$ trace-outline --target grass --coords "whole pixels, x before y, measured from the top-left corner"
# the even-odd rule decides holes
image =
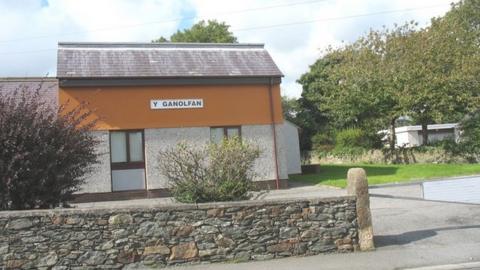
[[[460,176],[480,174],[480,164],[420,164],[398,165],[361,164],[337,165],[326,164],[320,166],[320,173],[316,174],[296,175],[289,176],[290,180],[306,182],[313,184],[322,184],[344,188],[346,185],[346,178],[348,169],[354,167],[361,167],[366,169],[368,181],[370,185],[390,183],[396,183],[405,182],[443,177]]]

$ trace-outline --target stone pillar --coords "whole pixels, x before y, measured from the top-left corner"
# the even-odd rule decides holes
[[[369,193],[368,188],[368,183],[365,170],[361,168],[352,168],[348,170],[347,179],[347,191],[348,195],[352,195],[357,197],[356,203],[356,207],[358,228],[358,233],[360,250],[363,251],[374,250],[373,232],[372,219],[370,209]]]

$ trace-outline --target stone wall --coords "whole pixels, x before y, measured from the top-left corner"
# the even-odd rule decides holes
[[[404,164],[413,164],[450,163],[468,163],[468,161],[461,157],[457,156],[453,156],[439,147],[425,147],[420,149],[412,148],[397,149],[398,157],[399,158],[398,162]],[[381,150],[370,150],[361,155],[354,157],[338,157],[331,155],[320,156],[313,151],[303,152],[303,159],[305,164],[370,164],[374,163],[385,164],[390,164],[391,160],[385,161],[385,156]]]
[[[252,201],[190,205],[161,205],[148,208],[98,209],[73,209],[0,212],[0,269],[22,268],[27,269],[121,269],[155,267],[185,263],[212,262],[235,262],[251,260],[261,260],[298,255],[308,255],[326,252],[345,252],[352,251],[357,247],[356,197],[340,197],[336,198],[308,200]]]

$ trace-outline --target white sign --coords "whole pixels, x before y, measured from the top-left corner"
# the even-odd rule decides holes
[[[150,101],[150,105],[151,109],[177,109],[198,108],[203,108],[203,99],[168,99],[166,100],[152,100]]]

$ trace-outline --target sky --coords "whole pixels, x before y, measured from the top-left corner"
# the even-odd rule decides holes
[[[449,10],[452,0],[246,0],[239,1],[211,0],[23,0],[13,1],[1,0],[0,8],[0,77],[35,76],[56,76],[56,53],[57,43],[64,41],[101,42],[148,42],[161,36],[168,37],[175,32],[189,27],[201,20],[215,19],[230,25],[230,29],[241,43],[263,43],[285,76],[282,83],[282,94],[291,97],[300,97],[301,87],[296,81],[324,52],[328,46],[341,46],[346,43],[351,43],[371,29],[379,29],[383,26],[392,27],[395,23],[400,24],[413,20],[426,27],[432,17],[442,16]]]

